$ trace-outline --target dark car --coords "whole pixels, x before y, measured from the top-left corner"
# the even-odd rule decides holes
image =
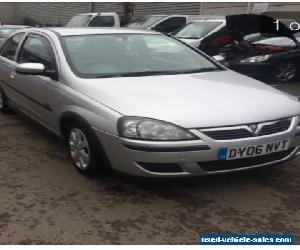
[[[242,57],[238,59],[234,59],[228,62],[228,67],[236,71],[249,76],[256,78],[260,80],[283,82],[289,82],[298,79],[300,74],[300,49],[296,43],[289,38],[285,37],[274,37],[272,38],[262,39],[262,40],[252,43],[252,45],[254,48],[253,54],[249,57]],[[296,37],[299,43],[300,41],[300,37]]]
[[[278,22],[278,27],[276,27],[276,20],[269,16],[249,14],[245,14],[241,15],[226,16],[226,28],[233,33],[238,33],[242,35],[244,39],[250,46],[247,48],[241,48],[237,46],[229,45],[220,49],[218,53],[225,58],[225,65],[229,68],[238,72],[263,81],[267,81],[288,82],[294,80],[299,77],[300,67],[300,38],[291,30],[281,22]]]
[[[6,39],[10,34],[18,30],[18,29],[27,28],[28,26],[12,25],[0,25],[0,47]]]

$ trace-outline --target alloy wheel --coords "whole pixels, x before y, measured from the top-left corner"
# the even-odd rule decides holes
[[[295,65],[292,63],[283,63],[285,64],[281,64],[278,68],[278,74],[276,76],[277,80],[281,81],[282,82],[286,82],[292,80],[296,75],[297,70]]]
[[[81,130],[77,128],[73,128],[70,132],[69,137],[69,144],[70,152],[72,159],[77,167],[81,170],[86,170],[88,167],[90,163],[90,148],[87,140],[85,135],[84,134]]]

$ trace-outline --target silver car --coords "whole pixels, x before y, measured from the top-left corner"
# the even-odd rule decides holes
[[[133,175],[149,177],[194,176],[242,170],[276,164],[289,160],[299,154],[300,136],[300,105],[299,100],[262,83],[224,68],[212,59],[198,51],[171,37],[152,31],[125,29],[59,28],[27,29],[13,34],[3,45],[0,50],[0,109],[4,112],[9,108],[15,109],[30,117],[63,138],[67,143],[71,157],[77,169],[84,174],[92,174],[107,168]]]

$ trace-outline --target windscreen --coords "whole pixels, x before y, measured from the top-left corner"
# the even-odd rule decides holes
[[[196,72],[200,72],[220,69],[219,67],[196,51],[176,40],[170,37],[164,35],[126,34],[104,34],[100,35],[67,36],[63,38],[64,42],[64,50],[70,65],[74,72],[81,77],[93,78],[102,77],[119,76],[156,75]]]

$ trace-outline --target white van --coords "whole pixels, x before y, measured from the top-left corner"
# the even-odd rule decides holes
[[[84,13],[73,16],[66,26],[69,27],[120,27],[120,21],[117,13],[111,12],[103,12],[101,13]]]

